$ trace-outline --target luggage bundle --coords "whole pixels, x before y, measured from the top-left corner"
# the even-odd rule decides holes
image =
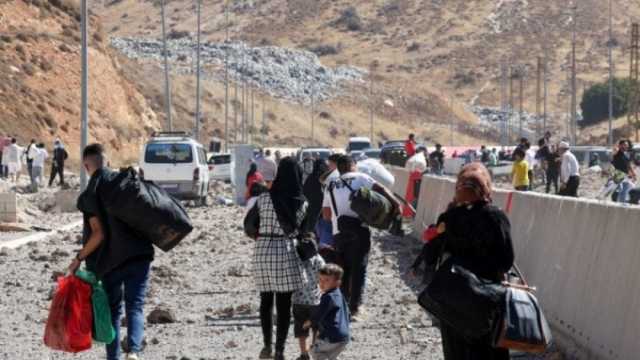
[[[89,350],[92,345],[92,339],[98,342],[109,344],[115,340],[115,331],[112,326],[110,309],[107,297],[101,282],[97,280],[93,273],[86,271],[78,271],[77,274],[58,278],[58,286],[50,310],[46,325],[44,339],[45,345],[51,349],[74,353]]]
[[[356,213],[363,222],[372,227],[383,230],[386,230],[390,228],[398,213],[393,204],[383,195],[373,190],[363,187],[358,190],[353,192],[351,196],[351,209]]]
[[[519,282],[505,282],[501,284],[482,279],[460,266],[453,265],[449,262],[440,267],[429,284],[419,296],[418,301],[421,306],[441,321],[451,327],[470,343],[489,343],[494,347],[530,353],[544,353],[549,347],[552,341],[551,331],[537,300],[533,294],[534,289],[528,286],[518,268],[514,267]]]
[[[152,182],[141,179],[132,167],[119,172],[113,173],[110,179],[101,185],[100,191],[101,199],[108,213],[126,224],[140,236],[147,239],[160,249],[166,252],[178,245],[193,229],[190,219],[184,207],[164,190]]]

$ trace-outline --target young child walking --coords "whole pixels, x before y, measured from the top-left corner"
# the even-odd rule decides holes
[[[344,351],[350,340],[350,317],[348,305],[340,289],[343,274],[343,270],[337,265],[331,263],[320,268],[319,279],[320,288],[323,294],[320,301],[320,305],[316,309],[311,320],[305,325],[312,327],[317,334],[314,338],[315,340],[311,350],[311,355],[314,360],[335,360]]]
[[[308,276],[308,284],[294,293],[293,298],[294,336],[299,340],[301,354],[296,360],[310,360],[309,349],[307,342],[310,331],[308,327],[306,329],[304,326],[306,322],[310,321],[315,309],[320,303],[320,299],[322,294],[319,287],[319,271],[325,264],[323,258],[318,254],[303,263]]]

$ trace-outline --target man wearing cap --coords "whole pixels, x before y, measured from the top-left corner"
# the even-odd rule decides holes
[[[580,172],[579,164],[574,154],[570,150],[570,145],[566,142],[562,142],[558,146],[562,161],[561,164],[561,172],[560,174],[561,186],[559,194],[563,196],[578,197],[578,190],[580,183]]]

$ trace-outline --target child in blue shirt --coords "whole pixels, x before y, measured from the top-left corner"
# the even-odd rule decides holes
[[[350,340],[350,317],[348,305],[340,289],[343,273],[343,269],[334,264],[327,264],[320,269],[319,274],[319,282],[320,288],[323,293],[319,304],[316,309],[308,326],[312,327],[317,334],[311,351],[311,355],[314,360],[335,360],[344,351]]]

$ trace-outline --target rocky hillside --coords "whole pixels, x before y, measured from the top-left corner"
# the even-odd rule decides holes
[[[61,137],[69,146],[72,159],[77,160],[79,152],[80,108],[80,40],[78,3],[70,0],[0,0],[0,133],[15,135],[23,142],[36,138],[51,144],[55,137]],[[119,63],[97,18],[92,15],[89,53],[90,69],[89,79],[90,115],[90,141],[100,141],[108,145],[115,164],[137,158],[140,143],[152,131],[159,128],[159,122],[146,100],[131,82],[124,77]]]
[[[225,3],[230,3],[230,38],[256,45],[271,45],[310,50],[318,54],[325,66],[346,65],[376,70],[376,78],[388,96],[400,94],[427,108],[450,103],[463,112],[468,112],[467,105],[498,106],[500,93],[500,64],[504,61],[525,70],[524,103],[526,112],[535,113],[536,73],[537,58],[547,51],[549,72],[549,106],[553,124],[559,133],[563,133],[569,98],[568,71],[572,22],[571,10],[567,1],[529,0],[472,1],[414,0],[267,0],[259,1],[239,0],[227,1],[203,1],[204,36],[207,41],[220,42],[225,38]],[[578,84],[580,90],[592,83],[607,78],[607,1],[581,0],[576,11]],[[95,11],[103,16],[107,31],[113,36],[157,39],[160,35],[159,9],[152,1],[116,0],[96,5]],[[627,46],[631,19],[640,15],[640,8],[630,0],[614,0],[614,35],[618,43],[614,52],[617,76],[625,76],[629,70]],[[168,25],[174,38],[189,37],[196,30],[194,2],[183,0],[168,1],[167,11]],[[442,120],[437,112],[415,111],[414,117],[408,111],[401,116],[425,126]],[[517,86],[514,99],[518,102]]]

